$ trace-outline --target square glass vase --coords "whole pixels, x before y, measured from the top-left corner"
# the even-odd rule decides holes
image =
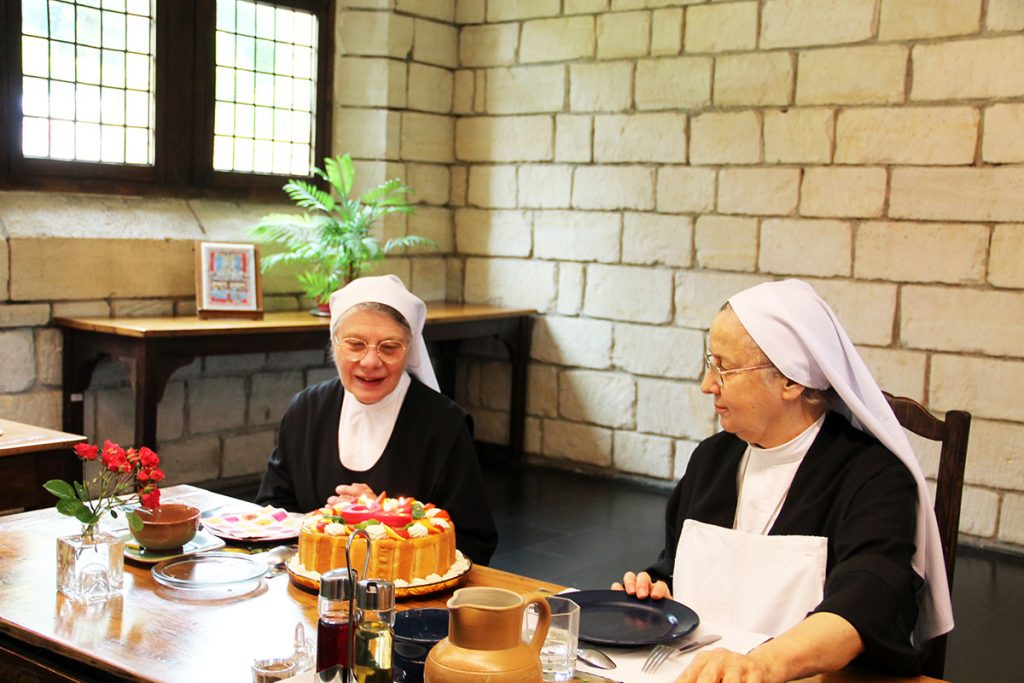
[[[90,536],[82,534],[57,538],[57,590],[73,601],[90,603],[105,601],[120,595],[122,590],[124,567],[124,541],[108,533],[97,531]]]

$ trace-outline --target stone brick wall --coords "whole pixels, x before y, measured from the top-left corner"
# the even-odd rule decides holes
[[[974,413],[962,531],[977,540],[1024,548],[1024,410],[1015,390],[1024,380],[1024,80],[1024,6],[1017,0],[342,0],[338,1],[334,149],[353,153],[366,183],[400,175],[416,188],[419,210],[384,225],[385,236],[410,232],[435,238],[441,250],[388,263],[422,297],[534,307],[539,311],[529,377],[527,446],[532,458],[669,482],[682,474],[695,443],[717,429],[710,403],[698,390],[706,328],[723,300],[743,287],[787,275],[807,278],[831,303],[884,387],[940,411],[961,407]],[[59,427],[60,339],[48,323],[54,315],[192,314],[192,239],[241,239],[256,217],[280,207],[212,201],[0,193],[0,416]],[[174,375],[160,410],[162,449],[178,482],[259,472],[286,401],[296,389],[330,374],[319,353],[200,359]],[[496,343],[465,344],[458,398],[473,412],[481,438],[500,443],[507,439],[509,366]],[[100,366],[86,405],[89,436],[130,439],[127,373],[116,362]],[[303,307],[287,273],[265,279],[267,309]],[[937,449],[915,441],[926,472],[935,475]]]
[[[1024,378],[1024,75],[1024,9],[1019,0],[460,0],[455,9],[461,29],[453,95],[455,126],[451,201],[465,300],[535,307],[539,310],[530,375],[527,446],[535,456],[668,481],[680,475],[696,442],[717,429],[711,404],[699,391],[702,346],[710,319],[729,294],[758,282],[788,276],[805,277],[830,301],[885,389],[918,399],[935,411],[963,408],[974,414],[962,524],[964,534],[1011,546],[1024,546],[1024,406],[1015,393]],[[488,439],[505,439],[507,417],[485,389],[507,381],[508,369],[495,349],[481,346],[467,366],[461,393]],[[937,449],[915,440],[927,474],[936,472]]]
[[[280,203],[169,199],[0,191],[0,417],[53,428],[61,428],[61,335],[50,323],[57,316],[195,315],[193,240],[253,241],[247,230],[263,215],[292,209],[282,192]],[[334,131],[336,153],[351,152],[357,160],[357,190],[399,176],[415,189],[416,214],[387,221],[380,231],[385,238],[410,232],[435,239],[440,249],[390,258],[375,272],[397,274],[426,301],[446,299],[453,245],[448,164],[453,160],[452,90],[458,43],[453,1],[407,2],[364,2],[338,3]],[[301,388],[336,374],[321,351],[200,358],[173,374],[159,408],[159,448],[170,483],[229,481],[261,473],[273,443],[276,427],[291,397]],[[106,360],[98,366],[85,399],[85,431],[90,438],[132,444],[133,411],[127,365]],[[307,308],[291,270],[264,275],[264,304],[267,311]]]

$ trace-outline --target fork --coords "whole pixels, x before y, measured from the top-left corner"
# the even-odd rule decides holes
[[[714,634],[709,634],[701,638],[696,639],[677,648],[670,645],[659,645],[655,647],[647,657],[641,670],[644,673],[655,673],[674,651],[681,653],[689,652],[700,648],[711,643],[715,642],[722,637]]]
[[[673,651],[672,647],[665,645],[658,645],[650,652],[641,669],[642,673],[653,673],[659,669],[662,664],[666,661]]]

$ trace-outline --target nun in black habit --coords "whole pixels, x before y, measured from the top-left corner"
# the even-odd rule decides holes
[[[748,653],[721,648],[700,652],[676,681],[778,683],[838,669],[853,660],[881,669],[913,675],[919,670],[918,647],[953,628],[953,619],[938,531],[925,480],[905,434],[863,360],[828,304],[806,282],[788,280],[761,284],[734,295],[711,324],[701,390],[711,396],[723,431],[703,441],[694,451],[666,509],[666,543],[658,561],[642,573],[627,572],[615,586],[639,597],[676,598],[701,614],[702,627],[718,623],[771,637]]]
[[[256,502],[304,512],[366,494],[414,497],[447,510],[455,525],[457,547],[476,564],[487,564],[497,544],[497,533],[486,497],[472,435],[472,419],[456,404],[440,393],[422,335],[426,307],[395,275],[359,278],[333,294],[330,301],[332,353],[339,376],[302,390],[292,400],[280,424],[277,444],[271,453]]]

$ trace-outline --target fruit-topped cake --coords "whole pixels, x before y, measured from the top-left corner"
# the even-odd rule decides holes
[[[297,562],[306,573],[319,575],[329,570],[346,566],[345,549],[351,534],[357,529],[364,529],[371,538],[371,554],[365,578],[374,578],[394,581],[398,587],[440,581],[454,569],[458,560],[465,562],[455,548],[455,530],[448,513],[428,503],[405,497],[391,498],[382,493],[375,498],[364,495],[352,501],[322,508],[309,514],[303,523],[299,536],[299,550]],[[353,567],[361,573],[366,552],[366,540],[357,535],[350,550]]]

